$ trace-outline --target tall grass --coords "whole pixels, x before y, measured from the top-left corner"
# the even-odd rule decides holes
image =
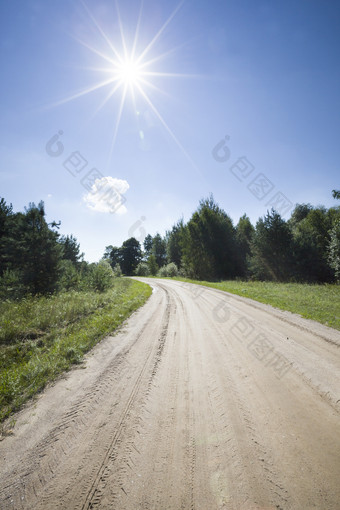
[[[19,302],[0,302],[0,422],[30,397],[42,389],[49,381],[53,380],[62,372],[70,368],[72,364],[81,362],[83,355],[106,335],[113,332],[131,313],[144,303],[151,293],[150,287],[134,280],[117,278],[113,288],[104,293],[71,291],[48,297],[34,297],[26,298]]]
[[[49,297],[27,297],[18,302],[6,301],[0,303],[0,344],[10,344],[17,341],[22,341],[32,338],[36,338],[42,335],[52,328],[60,326],[63,327],[80,318],[89,315],[99,308],[108,304],[116,293],[120,291],[120,284],[113,291],[101,294],[92,291],[82,292],[73,291],[65,292]]]

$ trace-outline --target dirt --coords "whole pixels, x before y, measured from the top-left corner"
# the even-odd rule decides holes
[[[103,340],[86,358],[84,365],[71,371],[31,402],[6,425],[13,431],[0,442],[0,509],[38,509],[201,510],[247,510],[302,509],[335,510],[340,508],[340,452],[339,441],[340,333],[316,323],[253,301],[215,290],[180,282],[152,279],[153,293],[148,302],[129,319],[118,333]]]

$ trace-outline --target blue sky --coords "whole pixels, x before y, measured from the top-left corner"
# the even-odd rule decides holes
[[[131,235],[141,240],[146,233],[165,233],[181,216],[188,220],[202,198],[211,193],[235,223],[246,212],[254,223],[274,202],[286,220],[294,203],[336,205],[330,190],[339,188],[340,134],[340,2],[320,0],[271,0],[193,1],[151,0],[118,2],[126,50],[125,57],[116,2],[109,0],[69,1],[17,0],[13,2],[0,1],[1,49],[1,138],[0,195],[18,211],[30,202],[45,201],[48,221],[61,220],[61,233],[76,235],[87,260],[96,262],[102,255],[107,244],[119,245]],[[147,49],[140,62],[147,65],[137,73],[138,83],[128,85],[123,108],[120,113],[126,76],[122,71],[117,82],[117,60],[120,55],[123,69],[133,49],[137,25],[139,26],[133,62]],[[226,137],[226,150],[217,145]],[[54,135],[58,135],[59,146],[51,142]],[[105,80],[107,85],[95,88]]]

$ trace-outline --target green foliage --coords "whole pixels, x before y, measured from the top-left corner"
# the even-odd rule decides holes
[[[182,245],[183,247],[183,264],[187,272],[200,279],[217,279],[225,277],[232,277],[236,275],[236,245],[235,230],[233,226],[232,221],[229,217],[214,201],[211,195],[209,198],[201,201],[198,209],[193,215],[187,225],[183,237]]]
[[[166,236],[167,240],[167,259],[171,262],[175,263],[177,267],[181,267],[183,252],[183,247],[184,235],[185,229],[183,220],[180,220],[175,224],[169,232],[168,231]]]
[[[71,260],[65,259],[60,262],[60,276],[58,284],[59,284],[59,290],[65,290],[78,289],[80,286],[80,274],[74,264]]]
[[[212,195],[200,201],[199,206],[186,224],[181,219],[167,232],[164,238],[158,233],[153,237],[149,234],[145,237],[143,260],[147,262],[150,274],[154,275],[168,263],[173,262],[181,276],[198,279],[217,280],[228,278],[246,278],[255,280],[323,282],[332,282],[337,276],[336,237],[332,229],[340,217],[340,207],[335,207],[328,209],[307,204],[297,204],[289,220],[285,221],[275,210],[270,211],[253,226],[248,217],[244,213],[235,228],[231,219],[215,202]],[[111,246],[106,249],[105,256],[119,261],[125,274],[133,274],[132,267],[128,259],[132,259],[134,268],[138,274],[147,274],[145,266],[137,266],[141,260],[139,249],[136,256],[126,253],[125,242],[121,248]],[[158,274],[167,275],[167,269],[162,269]],[[338,192],[332,193],[336,197]]]
[[[22,283],[22,276],[20,271],[18,270],[5,269],[4,273],[0,277],[0,300],[11,299],[18,299],[25,295],[25,289]]]
[[[166,243],[165,239],[162,238],[160,234],[157,233],[153,238],[152,243],[152,253],[154,256],[158,267],[162,267],[166,262],[167,255],[166,252]]]
[[[83,259],[84,254],[80,252],[80,246],[76,239],[72,234],[71,236],[67,235],[68,236],[61,236],[58,241],[61,245],[63,249],[62,256],[63,260],[68,260],[72,262],[76,266],[78,265],[81,259]]]
[[[141,244],[133,237],[123,242],[121,248],[114,246],[110,245],[106,247],[104,254],[103,259],[109,262],[112,268],[120,268],[119,274],[129,275],[133,275],[135,271],[137,266],[142,259]]]
[[[137,266],[135,273],[138,276],[146,276],[150,275],[150,271],[149,266],[146,262],[140,262]]]
[[[105,260],[102,260],[98,263],[92,265],[90,276],[90,284],[93,289],[99,292],[104,292],[113,286],[114,280],[114,274],[109,262]]]
[[[121,259],[121,255],[120,248],[110,245],[105,248],[104,256],[103,254],[103,259],[108,261],[110,264],[113,269],[117,264],[120,264]]]
[[[179,272],[178,273],[178,268],[175,263],[172,262],[164,266],[159,269],[158,276],[163,277],[174,277],[178,276]]]
[[[20,341],[27,341],[30,339],[38,339],[49,331],[66,327],[82,317],[86,317],[94,313],[96,309],[104,307],[108,305],[112,297],[112,291],[110,290],[104,293],[98,293],[93,290],[83,291],[77,291],[73,290],[58,293],[51,296],[28,296],[17,302],[6,301],[0,302],[0,344],[10,344]],[[117,278],[114,282],[113,290],[117,291],[125,288],[125,280]]]
[[[48,381],[54,380],[58,375],[69,368],[72,364],[81,362],[83,355],[105,336],[112,333],[131,313],[144,303],[151,293],[150,286],[128,279],[115,279],[113,288],[103,293],[93,292],[79,292],[73,291],[56,294],[50,297],[28,297],[19,302],[0,302],[0,422],[29,398],[44,387]]]
[[[339,215],[339,208],[332,208],[327,210],[323,207],[319,207],[315,208],[309,205],[302,204],[297,206],[288,222],[293,236],[294,274],[297,280],[315,282],[323,282],[332,281],[333,277],[332,270],[329,264],[328,255],[328,248],[330,240],[330,232],[334,223]]]
[[[330,231],[330,239],[328,249],[328,258],[330,267],[333,269],[336,280],[340,283],[340,220],[337,220],[334,225]]]
[[[136,268],[139,262],[141,261],[142,257],[141,247],[139,242],[133,237],[123,242],[122,246],[120,249],[120,264],[122,271],[124,275],[133,275]]]
[[[249,261],[251,253],[251,243],[254,236],[255,230],[248,217],[244,214],[240,219],[237,225],[236,230],[236,238],[237,260],[237,270],[238,276],[245,277],[249,276]]]
[[[149,233],[145,238],[143,244],[146,257],[148,257],[151,253],[153,246],[153,239],[151,235]]]
[[[120,266],[119,263],[116,263],[113,269],[113,273],[115,277],[121,277],[122,275],[122,271]]]
[[[256,228],[251,245],[252,256],[250,265],[252,273],[256,279],[265,280],[283,281],[291,278],[293,264],[292,255],[292,236],[288,225],[281,217],[278,213],[273,210],[265,215],[264,218],[260,218],[256,224]]]
[[[12,204],[8,205],[6,203],[3,197],[0,200],[0,240],[2,241],[5,236],[8,235],[9,227],[8,229],[9,224],[9,220],[13,213],[13,211]],[[3,261],[2,259],[3,255],[2,250],[3,246],[1,246],[0,257],[0,275],[3,271],[2,270],[2,265]]]
[[[59,234],[47,225],[45,218],[45,211],[43,201],[36,206],[33,202],[25,209],[25,213],[19,213],[13,214],[11,208],[6,208],[3,201],[1,206],[2,216],[2,235],[0,239],[0,250],[2,273],[6,270],[16,272],[19,277],[17,293],[21,294],[23,288],[27,293],[38,294],[52,293],[57,287],[60,274],[60,262],[62,258],[63,249],[58,240]]]
[[[159,268],[157,264],[155,255],[151,253],[147,261],[148,266],[149,270],[149,274],[150,274],[153,276],[157,275],[158,270]]]

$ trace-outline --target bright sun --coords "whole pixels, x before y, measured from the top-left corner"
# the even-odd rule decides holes
[[[108,94],[99,106],[96,113],[105,106],[111,97],[120,91],[121,94],[111,147],[112,152],[115,142],[128,91],[130,92],[136,111],[136,115],[138,115],[135,103],[137,94],[143,99],[181,150],[195,167],[196,166],[154,104],[149,94],[149,89],[158,92],[162,91],[151,82],[152,78],[187,77],[195,77],[191,75],[165,72],[160,72],[154,69],[154,65],[171,53],[173,49],[163,54],[149,58],[150,50],[154,47],[166,28],[183,4],[182,0],[156,34],[144,48],[137,49],[137,43],[142,11],[142,3],[132,47],[128,49],[119,10],[117,1],[116,6],[121,38],[121,49],[119,50],[91,13],[84,2],[83,5],[98,31],[108,46],[106,53],[77,38],[78,42],[99,57],[106,63],[106,67],[90,68],[95,71],[106,75],[105,79],[55,104],[58,105],[78,98],[99,89],[109,87]]]
[[[140,65],[138,65],[137,61],[130,58],[127,58],[126,60],[118,64],[113,73],[114,77],[117,77],[120,82],[124,85],[135,86],[141,81],[142,75],[142,70]]]

